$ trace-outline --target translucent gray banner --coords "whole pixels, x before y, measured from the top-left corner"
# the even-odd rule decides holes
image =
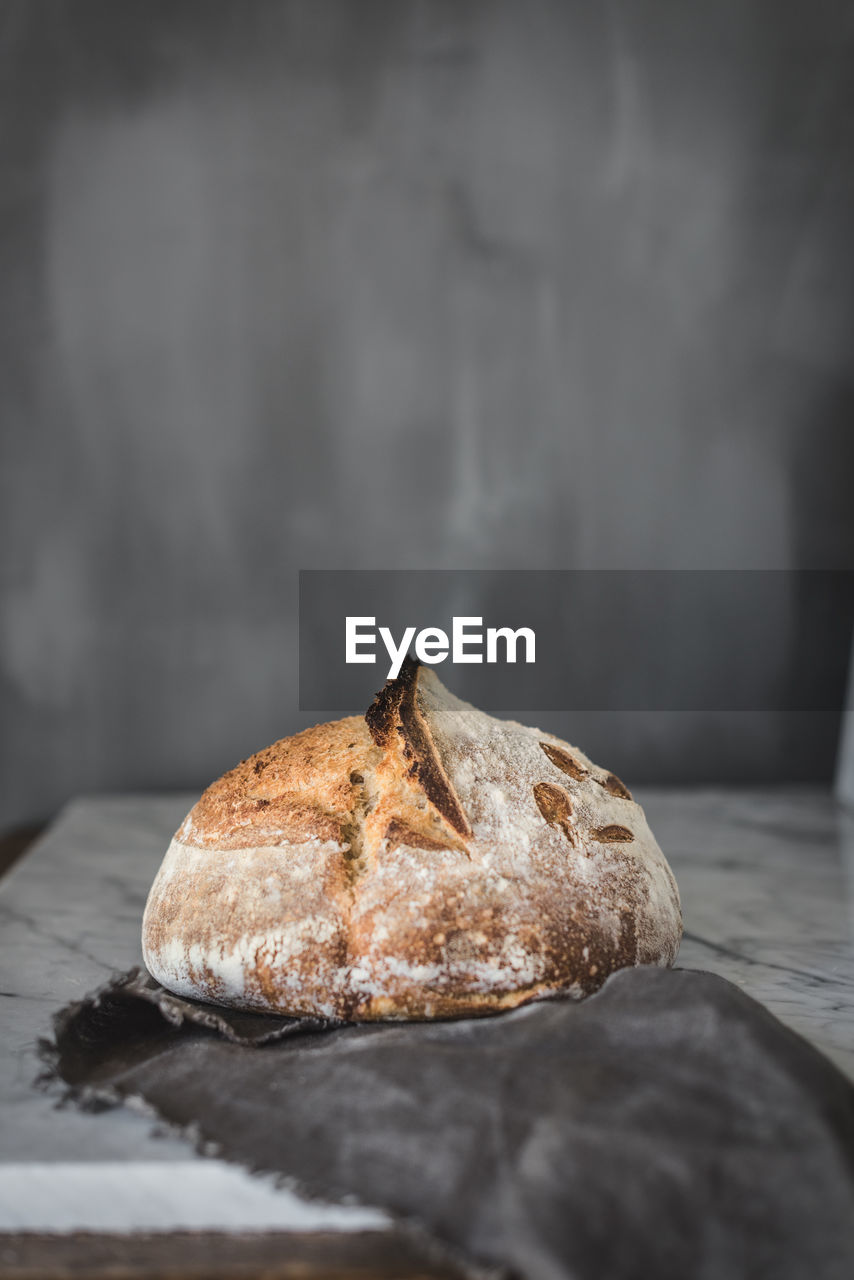
[[[455,692],[483,708],[502,712],[548,710],[834,711],[843,705],[854,614],[854,572],[830,570],[771,571],[429,570],[301,571],[300,576],[300,708],[311,712],[362,712],[407,651],[428,663]]]

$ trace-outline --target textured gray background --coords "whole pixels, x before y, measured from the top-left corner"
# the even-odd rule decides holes
[[[854,317],[854,10],[849,3],[722,0],[704,6],[649,0],[591,4],[561,0],[168,0],[0,0],[0,397],[3,461],[0,501],[0,823],[47,815],[77,790],[201,785],[240,757],[307,721],[297,712],[296,570],[301,567],[850,567],[854,562],[852,321]],[[612,714],[540,718],[630,780],[830,778],[839,718]]]

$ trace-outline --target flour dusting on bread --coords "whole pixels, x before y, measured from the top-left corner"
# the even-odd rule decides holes
[[[398,680],[388,682],[366,714],[309,729],[250,758],[208,788],[176,834],[149,896],[142,931],[147,968],[175,993],[239,1007],[358,1020],[465,1016],[493,1012],[558,992],[581,996],[595,991],[613,970],[638,963],[673,964],[682,932],[677,885],[639,807],[622,781],[553,735],[484,714],[447,691],[432,670],[407,661]]]

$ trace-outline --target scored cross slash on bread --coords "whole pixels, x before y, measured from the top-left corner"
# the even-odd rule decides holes
[[[673,875],[632,795],[620,780],[553,735],[488,716],[448,692],[432,670],[408,660],[398,678],[387,683],[365,715],[316,726],[262,750],[209,786],[175,835],[149,895],[143,923],[143,954],[150,973],[176,994],[236,1007],[349,1020],[444,1018],[488,1014],[561,992],[578,997],[591,993],[616,969],[637,964],[673,964],[682,932],[679,896]]]

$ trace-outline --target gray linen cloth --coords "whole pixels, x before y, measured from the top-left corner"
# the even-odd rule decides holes
[[[62,1079],[82,1105],[98,1107],[132,1097],[144,1099],[162,1119],[191,1133],[207,1148],[253,1169],[279,1172],[304,1193],[330,1200],[354,1197],[417,1224],[476,1264],[536,1280],[741,1280],[850,1280],[854,1273],[854,1088],[828,1060],[733,985],[708,973],[647,967],[617,972],[596,995],[580,1003],[557,998],[494,1017],[432,1023],[336,1025],[227,1011],[170,996],[146,975],[134,971],[56,1015],[55,1041],[45,1047],[53,1077]]]

